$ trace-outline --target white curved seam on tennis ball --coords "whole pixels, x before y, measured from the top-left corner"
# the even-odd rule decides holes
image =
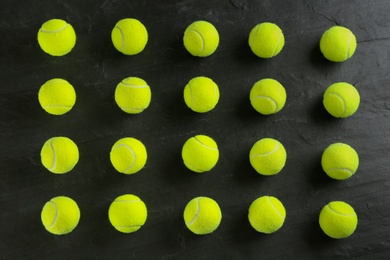
[[[272,57],[274,57],[277,51],[279,45],[281,41],[283,33],[280,33],[278,41],[276,46],[275,47],[274,53],[273,53]]]
[[[117,28],[120,32],[122,41],[122,45],[121,46],[120,51],[123,52],[125,44],[125,38],[124,34],[122,30],[119,26],[116,25],[115,28]]]
[[[121,147],[124,147],[128,149],[133,156],[133,161],[131,165],[127,167],[124,171],[121,172],[124,173],[125,173],[134,167],[137,157],[136,159],[136,155],[132,148],[128,145],[127,144],[123,144],[121,143],[120,145],[119,143],[115,149],[117,149]]]
[[[53,143],[55,139],[52,139],[50,143],[50,145],[53,155],[53,159],[52,168],[51,166],[49,170],[51,171],[55,169],[56,168],[57,158],[56,153],[54,148]]]
[[[343,216],[354,216],[355,214],[354,213],[348,214],[344,214],[337,211],[331,208],[331,207],[329,204],[327,205],[330,210],[335,213]]]
[[[193,98],[192,87],[189,81],[188,85],[190,90],[191,102],[190,108],[193,109],[193,102],[194,104]]]
[[[279,216],[283,219],[284,219],[283,215],[278,211],[272,202],[270,198],[270,196],[267,197],[269,202],[271,206]]]
[[[208,149],[217,151],[219,149],[215,148],[214,148],[204,144],[199,140],[198,140],[196,136],[194,137],[193,137],[197,142],[206,148],[208,148]]]
[[[71,108],[71,106],[65,105],[58,105],[55,104],[51,105],[47,105],[42,108],[58,108],[56,107],[60,108],[59,107],[67,108]]]
[[[205,46],[205,44],[202,34],[197,31],[198,30],[193,29],[192,31],[196,33],[201,39],[202,46],[201,51],[196,55],[199,55],[203,53]]]
[[[346,168],[338,167],[340,168],[335,167],[335,168],[328,169],[326,172],[334,171],[338,170],[343,171],[347,171],[350,175],[351,177],[353,174],[353,170],[349,169],[350,168]]]
[[[46,33],[57,33],[62,31],[66,29],[69,24],[67,23],[66,22],[65,26],[62,27],[62,28],[55,30],[46,30],[42,28],[41,29],[40,28],[41,32]]]
[[[330,95],[334,95],[342,101],[343,105],[343,112],[338,116],[342,117],[346,112],[346,104],[343,98],[339,94],[334,92],[331,92],[327,94]]]
[[[268,96],[263,95],[259,95],[255,97],[250,101],[253,102],[258,99],[263,98],[268,99],[274,104],[275,108],[274,112],[277,111],[278,107],[278,105],[276,101],[270,97]]]
[[[120,83],[127,87],[136,88],[146,88],[149,86],[147,85],[139,85],[128,83],[126,83],[123,81]]]
[[[351,32],[349,37],[347,46],[346,55],[346,59],[350,58],[349,52],[350,50],[350,45],[352,38],[353,33]]]
[[[254,34],[256,37],[261,26],[261,24],[260,24],[256,26],[257,28]]]
[[[196,221],[199,216],[200,208],[200,202],[201,198],[199,197],[197,200],[197,209],[193,218],[190,223],[186,224],[189,226],[190,226]]]
[[[251,160],[256,157],[260,157],[267,156],[277,151],[279,147],[279,143],[277,142],[276,141],[276,145],[275,147],[272,151],[262,154],[255,154],[249,159]]]
[[[193,164],[189,163],[187,162],[189,161],[183,160],[185,163],[186,164],[190,166],[191,168],[195,169],[200,172],[204,172],[207,171],[200,168],[194,166]]]
[[[58,210],[57,206],[53,201],[49,201],[48,203],[52,203],[54,205],[55,211],[56,212],[55,215],[53,222],[46,228],[52,228],[55,224],[58,218]]]

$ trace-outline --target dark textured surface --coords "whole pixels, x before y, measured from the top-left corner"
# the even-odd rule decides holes
[[[138,258],[225,259],[344,257],[387,258],[390,254],[390,179],[389,175],[390,135],[390,47],[390,4],[387,0],[277,1],[232,0],[216,1],[116,1],[112,0],[64,1],[24,1],[2,0],[0,4],[0,122],[1,126],[0,201],[0,258]],[[141,197],[148,206],[149,216],[145,226],[135,233],[127,235],[115,231],[107,220],[107,209],[115,197],[125,193],[133,193]],[[76,200],[81,210],[81,219],[78,227],[68,236],[55,236],[45,231],[40,220],[41,208],[47,200],[58,195],[67,195]],[[207,236],[195,236],[186,229],[182,219],[183,209],[189,200],[199,195],[210,196],[220,203],[223,214],[222,223],[216,232]],[[326,237],[319,228],[318,215],[321,208],[331,200],[342,200],[351,204],[358,214],[359,224],[355,234],[344,240],[333,240]],[[59,135],[70,137],[79,145],[80,162],[71,173],[60,176],[51,174],[41,166],[39,152],[46,139]],[[216,168],[209,173],[195,174],[186,169],[181,160],[181,147],[187,138],[200,133],[212,136],[219,144],[221,156]],[[254,232],[247,220],[247,209],[255,198],[268,194],[278,197],[285,205],[287,212],[286,223],[279,232],[268,236]],[[78,37],[75,49],[65,57],[52,57],[44,53],[37,44],[36,35],[42,23],[50,18],[62,18],[73,24]],[[351,144],[360,155],[361,164],[357,174],[347,181],[333,181],[324,174],[320,165],[321,152],[330,144],[339,141]],[[128,176],[117,173],[109,162],[109,152],[116,139],[131,135],[142,140],[148,149],[149,159],[145,168],[137,174]],[[270,177],[259,176],[250,166],[248,156],[251,146],[262,137],[274,137],[285,145],[288,155],[286,167],[280,174]],[[74,84],[78,99],[73,110],[64,116],[51,116],[41,109],[37,100],[37,93],[41,84],[54,77],[62,77]],[[113,98],[116,83],[128,76],[139,76],[148,82],[152,90],[152,105],[140,115],[126,115],[116,105]],[[110,38],[111,29],[117,21],[126,17],[135,17],[144,23],[149,33],[149,43],[141,54],[131,57],[122,55],[113,48]],[[330,63],[321,56],[318,45],[322,33],[334,24],[347,26],[357,35],[358,47],[354,57],[341,64]],[[361,94],[361,106],[354,116],[343,120],[335,119],[328,115],[322,105],[322,95],[328,85],[337,81],[346,81],[355,85]],[[191,58],[182,45],[182,35],[187,25],[198,19],[209,20],[220,31],[221,43],[215,54],[207,58]],[[276,115],[266,117],[256,113],[249,104],[249,90],[256,81],[265,77],[272,77],[284,84],[288,96],[285,108]],[[206,114],[196,114],[186,108],[181,94],[188,79],[200,75],[211,77],[220,87],[221,99],[215,110]],[[285,33],[286,45],[277,58],[262,60],[252,54],[247,44],[248,33],[256,24],[265,21],[276,22]]]

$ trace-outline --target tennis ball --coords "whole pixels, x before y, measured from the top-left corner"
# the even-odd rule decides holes
[[[76,94],[74,89],[72,85],[67,81],[63,79],[56,78],[48,81],[42,85],[39,91],[38,95],[38,99],[41,106],[44,110],[50,114],[57,115],[62,115],[70,111],[73,107],[76,101]]]
[[[216,230],[220,224],[222,217],[221,209],[216,201],[210,198],[206,197],[197,197],[189,201],[184,210],[184,214],[183,215],[185,224],[189,230],[198,235],[202,235],[209,234]]]
[[[145,204],[140,198],[135,195],[130,194],[126,194],[118,197],[112,202],[109,208],[108,214],[109,220],[113,227],[117,230],[123,233],[132,233],[140,229],[145,223],[147,219],[147,209]]]
[[[145,27],[139,20],[131,18],[126,18],[118,21],[112,31],[111,36],[112,41],[115,48],[120,52],[126,55],[134,55],[139,53],[143,51],[148,41],[148,33]]]
[[[211,138],[205,135],[197,135],[192,137],[187,140],[183,146],[182,151],[182,158],[184,163],[187,168],[195,172],[199,173],[209,171],[215,166],[218,161],[219,157],[219,152],[218,147],[215,141]]]
[[[214,26],[210,23],[206,21],[196,21],[188,26],[184,33],[183,41],[184,45],[187,50],[191,55],[201,57],[205,57],[209,56],[215,52],[219,44],[219,36],[218,32]]]
[[[135,77],[129,77],[122,80],[117,86],[115,92],[115,100],[118,106],[125,112],[131,114],[138,114],[144,111],[149,106],[151,99],[151,90],[147,83],[143,79]]]
[[[334,179],[339,180],[345,180],[349,178],[354,175],[358,168],[359,164],[359,158],[357,152],[350,146],[346,144],[342,143],[334,143],[325,149],[322,156],[322,167],[328,176]]]
[[[219,89],[216,83],[209,78],[205,77],[195,77],[188,82],[184,89],[184,99],[187,106],[194,111],[200,113],[204,113],[209,111],[213,109],[217,104],[219,100],[220,94]]]
[[[37,36],[39,45],[43,51],[53,56],[62,56],[68,54],[72,50],[75,45],[76,41],[76,36],[75,32],[73,28],[70,24],[63,20],[59,19],[52,19],[45,22],[40,29]]]
[[[282,227],[285,220],[286,215],[286,211],[283,205],[277,198],[270,196],[262,196],[253,201],[249,208],[248,218],[251,225],[255,230],[262,233],[269,234],[274,233]]]
[[[142,169],[145,165],[147,160],[147,152],[145,147],[142,142],[134,138],[127,137],[118,140],[113,146],[110,153],[110,159],[112,164],[117,171],[121,173],[128,174],[132,174],[136,173]]]
[[[339,239],[348,237],[353,234],[356,229],[358,222],[358,218],[356,213],[352,207],[348,204],[344,202],[340,201],[334,201],[324,206],[320,213],[319,218],[319,223],[321,228],[325,234],[332,238]]]
[[[57,174],[62,174],[66,173],[70,171],[75,167],[78,162],[79,158],[79,151],[77,145],[69,138],[60,136],[51,138],[45,142],[41,150],[41,161],[44,167],[48,169],[51,172]]]
[[[279,54],[283,47],[285,42],[284,36],[282,31],[276,24],[265,22],[255,26],[250,33],[248,42],[251,49],[254,54],[261,58],[271,58]]]
[[[286,150],[282,144],[278,141],[274,139],[270,138],[263,138],[255,143],[250,151],[249,158],[252,166],[259,174],[266,175],[274,175],[280,172],[284,167],[286,162],[287,156]]]
[[[333,116],[339,118],[346,118],[354,114],[357,110],[359,106],[360,102],[360,97],[359,93],[355,87],[350,84],[343,82],[335,83],[328,87],[324,94],[323,99],[323,104],[326,110]]]
[[[259,81],[254,84],[250,92],[250,100],[253,107],[258,112],[264,115],[274,114],[280,111],[284,106],[286,102],[286,92],[283,86],[277,81],[273,79],[267,78]]]
[[[356,38],[354,34],[347,28],[340,26],[334,26],[329,29],[325,31],[321,38],[320,43],[320,49],[326,59],[335,62],[341,62],[345,61],[351,57],[352,57],[356,49],[357,45]]]
[[[46,230],[53,234],[58,235],[62,235],[67,234],[73,231],[77,226],[79,222],[80,218],[80,211],[78,206],[76,202],[72,199],[68,197],[63,196],[59,196],[53,198],[44,205],[41,212],[41,220]]]

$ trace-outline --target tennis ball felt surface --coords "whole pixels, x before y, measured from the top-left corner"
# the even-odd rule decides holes
[[[149,105],[151,101],[151,90],[147,83],[143,79],[136,77],[129,77],[122,80],[117,86],[115,92],[115,100],[117,104],[121,109],[123,111],[130,114],[138,114],[144,111]]]
[[[217,104],[219,100],[220,94],[219,89],[216,83],[209,78],[200,76],[202,77],[196,77],[190,80],[184,89],[184,99],[187,106],[194,111],[200,113],[204,113],[209,111],[213,109]]]
[[[38,32],[38,42],[42,50],[47,53],[53,56],[61,56],[65,55],[71,51],[75,45],[76,41],[76,34],[73,28],[70,24],[63,20],[59,19],[53,19],[44,23]]]
[[[66,173],[70,171],[75,167],[78,162],[79,158],[79,151],[77,145],[70,139],[66,137],[53,137],[46,141],[43,146],[41,150],[41,161],[44,167],[48,169],[51,172],[57,174],[62,174]]]
[[[187,168],[197,173],[209,171],[215,166],[218,161],[219,157],[219,152],[217,144],[213,139],[207,136],[203,135],[197,135],[192,137],[187,140],[183,146],[182,151],[182,158],[184,163]]]
[[[322,156],[322,167],[328,176],[334,179],[339,180],[345,180],[349,178],[354,175],[358,168],[359,164],[359,158],[357,152],[350,146],[346,144],[342,143],[334,143],[325,149]]]
[[[210,23],[206,21],[196,21],[189,25],[185,31],[184,35],[183,40],[184,45],[188,52],[194,56],[205,57],[209,56],[215,52],[219,44],[219,35],[217,29]]]
[[[126,194],[118,197],[112,202],[109,208],[108,214],[110,223],[112,224],[115,229],[123,233],[131,233],[136,231],[140,229],[145,223],[147,219],[147,209],[145,204],[138,196],[130,194]]]
[[[60,235],[67,234],[73,231],[77,226],[79,222],[80,218],[80,211],[78,206],[76,202],[72,199],[68,197],[63,196],[59,196],[53,198],[45,204],[41,212],[41,220],[46,230],[53,234]]]
[[[255,143],[252,148],[249,155],[250,162],[252,166],[259,174],[266,175],[274,175],[280,172],[284,167],[286,162],[287,156],[286,150],[282,144],[278,141],[274,139],[270,138],[263,138]]]
[[[324,56],[326,58],[331,61],[336,62],[341,62],[345,61],[351,57],[352,57],[356,49],[357,45],[356,38],[354,34],[347,28],[340,26],[334,26],[329,29],[325,31],[321,38],[320,43],[320,49]]]
[[[132,174],[136,173],[142,169],[145,165],[147,160],[147,152],[145,147],[142,142],[134,138],[130,137],[126,137],[119,140],[114,144],[111,150],[110,155],[110,159],[112,164],[117,171],[121,173],[128,174]]]
[[[348,83],[344,82],[335,83],[328,87],[324,94],[323,99],[323,104],[326,110],[333,116],[339,118],[346,118],[354,114],[357,110],[359,106],[360,102],[360,97],[359,93],[355,87]]]
[[[148,33],[145,27],[139,20],[131,18],[126,18],[117,22],[111,33],[111,37],[114,47],[120,52],[126,55],[134,55],[139,53],[143,51],[148,41]]]
[[[248,42],[251,49],[254,54],[261,58],[271,58],[279,54],[283,47],[285,42],[284,36],[282,30],[274,23],[265,22],[255,26],[250,33]]]
[[[267,78],[259,81],[254,84],[250,92],[250,100],[253,107],[256,111],[264,115],[274,114],[280,111],[285,105],[287,96],[284,87],[277,81],[273,79]]]
[[[263,233],[268,234],[274,233],[282,227],[285,220],[286,215],[286,211],[283,205],[277,198],[270,196],[263,196],[253,201],[249,208],[248,218],[250,223],[253,228],[259,232]]]
[[[206,197],[196,197],[189,202],[186,206],[183,215],[185,224],[189,230],[198,235],[202,235],[209,234],[216,230],[220,224],[222,217],[221,209],[216,201],[210,198]]]
[[[348,237],[353,234],[356,229],[358,222],[358,218],[356,213],[352,207],[348,204],[344,202],[340,201],[334,201],[324,206],[320,213],[319,218],[319,223],[321,228],[325,234],[332,238],[339,239]]]
[[[50,114],[57,115],[62,115],[70,111],[73,107],[76,101],[76,94],[74,89],[72,85],[67,81],[63,79],[56,78],[48,81],[42,85],[39,91],[38,95],[38,99],[41,106],[44,110]]]

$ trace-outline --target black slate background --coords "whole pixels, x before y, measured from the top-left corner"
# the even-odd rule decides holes
[[[152,1],[87,0],[25,1],[0,0],[0,7],[0,159],[0,259],[50,258],[81,259],[225,259],[358,257],[376,259],[390,257],[390,179],[389,175],[390,115],[390,15],[390,2],[385,0],[327,1],[294,0]],[[112,200],[123,193],[135,193],[147,203],[149,215],[146,224],[138,232],[128,235],[117,232],[108,222],[107,211]],[[40,218],[41,208],[48,199],[64,194],[76,200],[81,210],[81,219],[78,227],[68,236],[53,236],[43,228]],[[213,197],[219,203],[224,217],[218,230],[209,236],[196,236],[186,229],[182,219],[183,210],[188,200],[200,195]],[[322,207],[332,200],[342,200],[351,204],[358,214],[359,222],[356,232],[349,239],[333,240],[324,235],[318,226],[318,214]],[[60,176],[49,173],[40,163],[40,149],[46,139],[60,135],[68,136],[79,145],[80,161],[72,172]],[[252,200],[263,195],[276,195],[284,204],[288,213],[285,224],[280,231],[272,235],[262,235],[251,228],[247,220],[247,210]],[[72,24],[78,36],[76,46],[70,54],[62,57],[51,57],[39,49],[36,35],[42,23],[50,18],[62,18]],[[196,174],[186,169],[181,160],[181,148],[186,139],[197,134],[208,134],[216,140],[220,149],[220,161],[210,173]],[[329,144],[340,141],[350,144],[359,152],[361,163],[357,174],[347,181],[330,180],[322,171],[320,161],[322,152]],[[285,145],[288,155],[286,167],[280,174],[270,177],[259,176],[250,166],[248,156],[251,146],[262,137],[274,137]],[[149,157],[146,167],[136,175],[128,176],[117,173],[109,162],[109,151],[116,140],[126,136],[138,137],[147,147]],[[51,116],[41,109],[37,100],[38,88],[46,81],[55,77],[65,78],[73,84],[77,93],[77,102],[72,111],[64,116]],[[135,57],[124,56],[115,50],[110,39],[111,30],[117,21],[126,17],[135,17],[144,23],[149,33],[149,41],[144,51]],[[116,84],[129,75],[146,79],[152,90],[151,106],[140,115],[126,115],[116,105],[113,97]],[[330,117],[322,106],[322,96],[327,86],[337,81],[346,81],[355,85],[361,94],[361,104],[355,116],[341,120]],[[358,40],[358,47],[354,56],[346,62],[338,64],[329,62],[322,57],[318,45],[323,31],[336,24],[346,26],[354,32]],[[285,108],[271,117],[258,114],[249,105],[249,91],[253,84],[264,77],[276,78],[285,86],[288,96]],[[186,107],[182,97],[183,87],[193,76],[209,76],[220,86],[221,98],[215,110],[206,114],[196,114]],[[207,58],[195,58],[188,54],[182,44],[182,33],[190,23],[202,19],[212,22],[219,31],[221,40],[216,53]],[[257,24],[266,21],[276,22],[285,33],[286,45],[278,57],[263,61],[252,54],[247,44],[248,33]]]

